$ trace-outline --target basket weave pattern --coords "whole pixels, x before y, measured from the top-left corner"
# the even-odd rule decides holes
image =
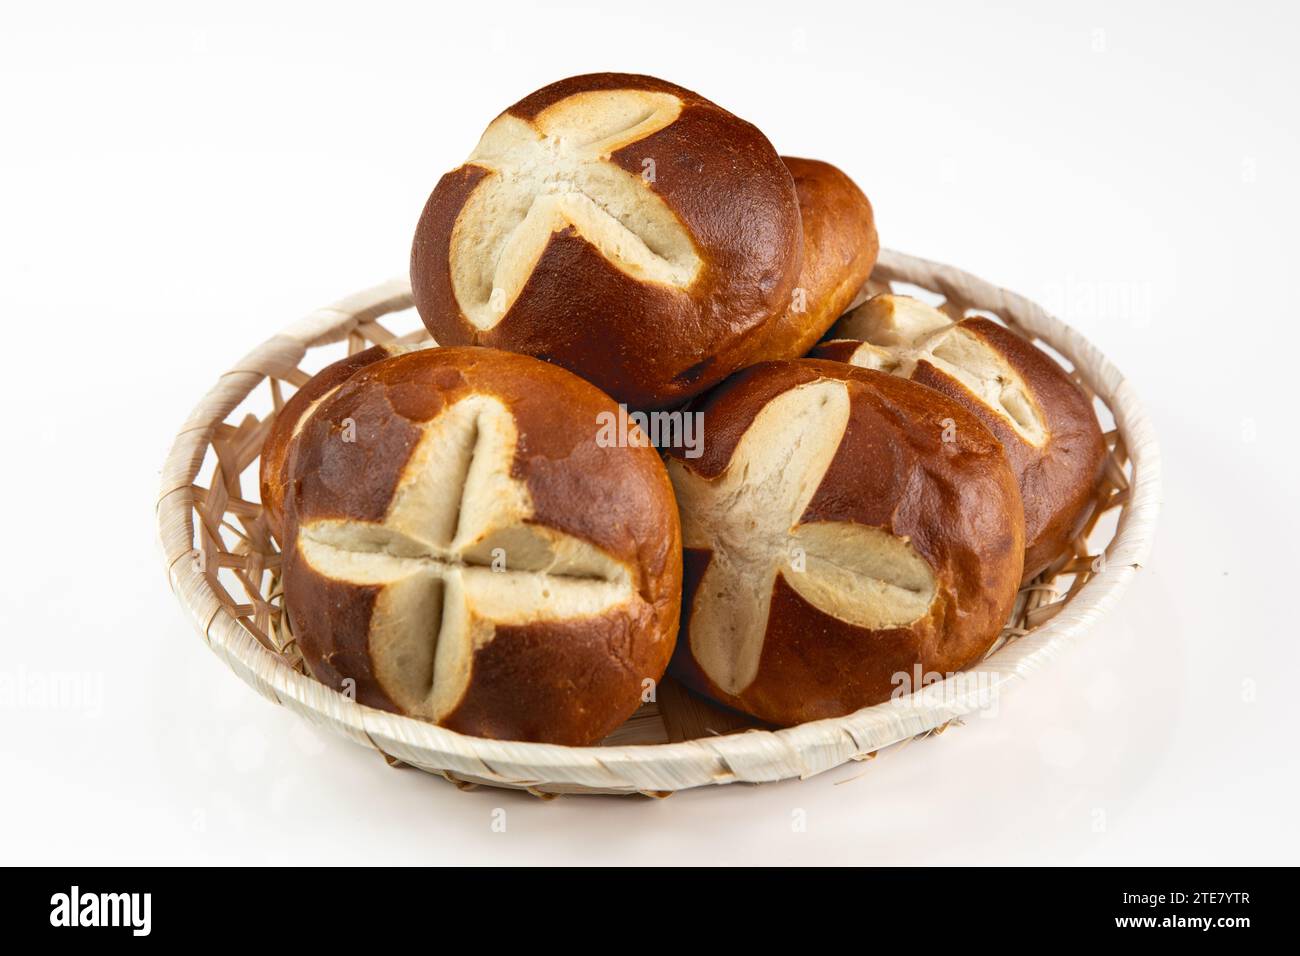
[[[782,730],[757,729],[744,718],[712,707],[666,679],[650,702],[600,747],[580,748],[470,738],[417,720],[363,707],[307,676],[282,605],[279,556],[257,499],[257,459],[276,412],[311,375],[302,368],[309,355],[314,368],[374,344],[427,340],[404,279],[384,284],[310,315],[260,346],[219,379],[181,428],[165,465],[156,514],[171,586],[206,642],[241,678],[277,703],[383,754],[386,759],[436,773],[463,787],[481,784],[527,789],[539,795],[573,792],[664,794],[691,786],[809,776],[914,737],[935,732],[966,713],[992,704],[1008,680],[1025,676],[1085,630],[1112,605],[1148,554],[1159,496],[1159,460],[1153,434],[1126,381],[1088,341],[1030,301],[950,267],[883,250],[869,291],[913,286],[943,298],[940,308],[958,320],[973,310],[992,316],[1065,358],[1077,383],[1095,400],[1104,425],[1109,453],[1090,519],[1070,550],[1021,590],[1010,621],[985,660],[970,672],[854,714]]]

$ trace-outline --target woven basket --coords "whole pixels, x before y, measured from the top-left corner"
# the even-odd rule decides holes
[[[312,314],[260,346],[219,379],[180,430],[165,464],[156,517],[172,588],[207,643],[246,683],[309,720],[379,751],[387,760],[441,775],[464,788],[483,784],[528,790],[540,796],[576,792],[662,795],[693,786],[807,777],[945,727],[976,710],[993,706],[1004,686],[1055,657],[1114,604],[1148,554],[1159,498],[1159,455],[1152,430],[1126,380],[1090,343],[1035,304],[956,269],[886,250],[873,273],[871,291],[892,288],[929,298],[955,318],[974,311],[991,316],[1055,351],[1096,404],[1110,452],[1090,522],[1069,551],[1020,592],[1011,620],[987,657],[971,670],[854,714],[779,730],[761,729],[741,716],[714,707],[665,678],[655,697],[600,746],[581,748],[480,739],[360,705],[307,676],[281,605],[280,558],[256,500],[258,455],[275,413],[313,371],[343,355],[378,343],[426,339],[404,280],[386,283]]]

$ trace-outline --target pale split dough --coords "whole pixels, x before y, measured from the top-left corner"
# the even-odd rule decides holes
[[[1041,449],[1050,437],[1044,415],[1021,376],[998,351],[976,334],[960,326],[942,312],[912,297],[881,293],[840,319],[831,330],[827,340],[844,339],[862,341],[849,360],[851,364],[910,378],[919,362],[924,360],[958,381],[1016,432],[1026,443]]]
[[[654,190],[643,170],[629,172],[609,161],[611,154],[672,124],[680,114],[683,103],[671,94],[639,90],[607,90],[573,94],[548,107],[530,121],[505,113],[489,126],[467,163],[489,170],[462,207],[452,231],[449,259],[453,290],[464,316],[480,331],[495,327],[515,301],[555,232],[570,225],[618,269],[637,280],[677,288],[689,288],[699,272],[702,261],[685,226]]]

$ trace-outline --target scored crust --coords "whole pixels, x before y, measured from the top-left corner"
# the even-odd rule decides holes
[[[787,308],[802,260],[800,213],[791,175],[759,130],[693,92],[651,77],[627,74],[595,74],[562,80],[527,97],[494,120],[465,164],[442,177],[424,209],[413,242],[411,266],[413,294],[421,316],[439,343],[487,345],[546,358],[582,375],[616,398],[638,408],[662,408],[698,394],[740,366],[757,347],[767,326]]]
[[[899,674],[956,672],[979,659],[997,637],[1012,607],[1021,575],[1024,535],[1018,494],[1001,446],[973,414],[937,392],[891,376],[821,360],[766,363],[744,370],[699,403],[706,438],[702,457],[692,460],[674,455],[668,462],[682,517],[684,556],[683,629],[673,667],[685,682],[724,703],[783,726],[839,715],[885,700],[898,688]]]
[[[477,348],[445,348],[416,352],[379,362],[353,375],[310,414],[296,442],[286,514],[290,537],[285,556],[285,591],[300,646],[314,676],[335,689],[354,689],[357,700],[477,735],[573,744],[595,743],[624,721],[640,703],[645,681],[659,680],[672,650],[680,598],[680,536],[670,485],[658,456],[650,447],[601,447],[597,442],[599,415],[616,412],[611,400],[565,371],[527,357]]]
[[[1037,575],[1066,548],[1086,518],[1105,455],[1105,442],[1089,400],[1052,358],[1009,329],[986,318],[975,317],[957,321],[912,297],[881,293],[835,323],[828,340],[812,351],[814,357],[836,360],[905,377],[941,392],[973,411],[1003,444],[1022,495],[1026,529],[1025,577]]]
[[[283,542],[283,502],[288,481],[291,450],[305,420],[318,405],[336,391],[339,386],[359,370],[386,358],[429,346],[424,343],[417,345],[382,344],[354,353],[324,368],[310,379],[287,400],[275,419],[263,445],[259,467],[260,496],[269,526],[278,541]]]

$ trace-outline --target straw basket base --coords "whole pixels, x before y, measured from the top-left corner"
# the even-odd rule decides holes
[[[1073,543],[1045,572],[1023,586],[1001,637],[983,661],[960,675],[918,675],[915,692],[850,715],[777,730],[710,703],[665,677],[647,703],[600,746],[583,748],[480,739],[359,705],[307,676],[282,604],[279,555],[257,500],[257,459],[272,422],[288,396],[328,362],[377,343],[426,341],[405,280],[391,281],[313,313],[261,345],[218,380],[179,431],[165,465],[156,515],[170,583],[204,640],[246,683],[312,722],[379,751],[391,765],[420,768],[468,790],[481,785],[522,789],[543,796],[565,793],[637,793],[661,797],[684,788],[738,782],[757,783],[813,775],[918,737],[934,734],[973,711],[994,705],[1005,686],[1055,657],[1113,605],[1148,553],[1158,506],[1160,461],[1153,433],[1128,384],[1114,367],[1080,335],[1033,303],[953,268],[884,250],[867,290],[894,289],[927,298],[956,319],[974,313],[990,316],[1055,352],[1096,405],[1110,451],[1089,522]]]

